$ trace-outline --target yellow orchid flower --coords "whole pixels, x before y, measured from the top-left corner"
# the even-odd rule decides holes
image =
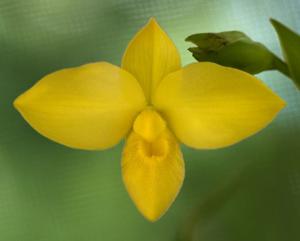
[[[254,134],[266,126],[285,105],[284,101],[274,93],[259,80],[251,75],[236,69],[221,66],[211,63],[196,63],[181,67],[179,54],[174,44],[153,18],[140,30],[129,44],[124,54],[121,68],[105,62],[92,63],[75,68],[64,69],[47,75],[15,100],[14,105],[28,123],[41,134],[54,141],[72,148],[88,150],[102,150],[116,145],[122,138],[126,138],[122,161],[122,175],[127,191],[138,209],[148,220],[155,221],[165,213],[176,197],[184,181],[184,163],[179,143],[198,149],[211,149],[225,147],[238,142]]]

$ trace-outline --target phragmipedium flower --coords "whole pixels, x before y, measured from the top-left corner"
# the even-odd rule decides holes
[[[234,69],[207,62],[191,64],[182,68],[177,48],[153,18],[140,30],[129,44],[124,54],[121,68],[105,62],[92,63],[75,68],[64,69],[47,75],[15,100],[14,105],[29,124],[41,134],[54,141],[72,148],[88,150],[102,150],[116,145],[122,138],[126,138],[122,161],[122,175],[127,191],[138,209],[148,220],[155,221],[169,208],[181,188],[184,178],[184,162],[179,143],[198,149],[214,149],[228,146],[247,138],[265,127],[285,105],[284,101],[274,93],[259,80],[250,74]]]

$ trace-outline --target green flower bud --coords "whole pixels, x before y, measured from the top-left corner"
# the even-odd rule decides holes
[[[195,44],[198,47],[192,47],[188,49],[199,62],[206,61],[213,62],[222,65],[240,69],[252,74],[256,74],[266,70],[274,69],[274,62],[281,61],[262,44],[254,41],[242,32],[236,31],[227,31],[229,32],[213,33],[204,33],[191,35],[185,40]]]

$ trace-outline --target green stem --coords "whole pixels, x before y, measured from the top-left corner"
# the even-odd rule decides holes
[[[286,63],[276,56],[274,55],[273,65],[274,69],[278,70],[280,72],[291,79],[292,79],[290,73],[290,72]]]

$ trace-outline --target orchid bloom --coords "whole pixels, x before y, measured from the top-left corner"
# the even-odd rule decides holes
[[[72,148],[87,150],[102,150],[112,147],[125,137],[126,141],[122,157],[122,174],[124,183],[131,198],[140,212],[150,221],[155,221],[165,213],[176,197],[184,181],[184,162],[179,143],[198,149],[212,149],[230,146],[254,134],[269,124],[286,103],[255,77],[242,71],[207,62],[194,63],[181,68],[179,53],[171,40],[153,18],[136,35],[129,44],[123,56],[121,68],[105,62],[90,63],[79,67],[64,69],[47,75],[15,100],[14,105],[28,123],[39,133],[56,142]]]

